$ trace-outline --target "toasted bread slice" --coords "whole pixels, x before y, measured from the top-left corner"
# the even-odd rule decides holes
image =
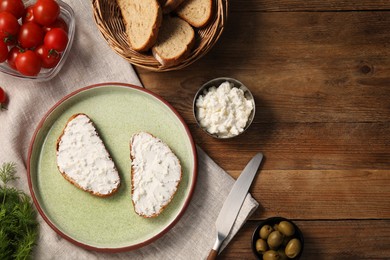
[[[172,17],[166,16],[163,21],[157,41],[157,43],[153,46],[152,51],[154,56],[161,64],[165,66],[169,66],[177,64],[181,62],[184,58],[188,56],[192,49],[194,45],[195,41],[195,33],[192,27],[186,22],[180,18],[176,17]]]
[[[212,0],[187,0],[177,8],[176,12],[178,15],[180,17],[186,21],[193,26],[198,28],[203,27],[209,22],[212,16],[213,8],[213,4]]]
[[[171,201],[175,193],[182,178],[182,171],[180,162],[178,158],[166,144],[158,138],[146,132],[142,132],[132,135],[130,143],[131,168],[132,190],[131,188],[132,201],[136,213],[142,217],[149,218],[158,216],[167,206]]]
[[[133,49],[140,52],[149,50],[155,43],[157,39],[158,32],[161,25],[162,19],[162,10],[158,1],[156,0],[117,0],[118,5],[120,8],[122,15],[126,28],[126,32],[130,43]]]
[[[87,115],[81,113],[71,116],[56,143],[57,167],[64,178],[77,187],[96,196],[104,197],[109,196],[116,192],[120,185],[120,176],[112,159],[98,133],[92,121]]]
[[[166,14],[167,14],[173,11],[181,4],[186,0],[166,0],[163,6],[163,13]]]

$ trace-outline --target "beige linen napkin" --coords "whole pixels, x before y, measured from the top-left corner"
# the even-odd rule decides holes
[[[12,161],[17,164],[18,176],[21,178],[12,184],[29,194],[26,171],[27,165],[27,153],[31,137],[38,123],[48,109],[64,96],[75,90],[92,84],[115,81],[141,85],[137,76],[132,67],[123,59],[115,54],[107,45],[98,31],[93,20],[90,1],[81,0],[68,0],[66,2],[72,7],[76,15],[76,34],[72,49],[67,61],[58,75],[50,81],[39,83],[17,79],[1,74],[0,79],[0,85],[5,89],[9,96],[8,110],[0,113],[0,163]],[[234,182],[232,178],[211,160],[199,147],[198,149],[199,169],[197,186],[192,200],[186,212],[181,219],[170,231],[157,241],[138,250],[123,253],[111,254],[106,254],[85,250],[72,244],[59,236],[38,215],[38,220],[40,224],[40,234],[34,252],[34,259],[204,259],[207,255],[215,240],[215,222],[222,205]],[[224,243],[223,248],[227,244],[257,207],[257,202],[248,194],[231,233]]]

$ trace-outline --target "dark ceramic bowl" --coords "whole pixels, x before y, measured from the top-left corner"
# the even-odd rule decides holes
[[[262,221],[261,221],[253,233],[251,243],[252,250],[257,259],[262,260],[262,254],[259,254],[256,249],[256,242],[260,237],[259,232],[260,234],[260,229],[265,225],[269,225],[273,227],[274,225],[279,223],[282,221],[287,221],[291,223],[294,227],[295,229],[295,233],[292,237],[299,239],[301,243],[301,250],[299,254],[294,258],[289,258],[287,259],[299,260],[301,256],[304,249],[304,238],[302,233],[298,226],[295,223],[288,219],[281,217],[272,217]]]

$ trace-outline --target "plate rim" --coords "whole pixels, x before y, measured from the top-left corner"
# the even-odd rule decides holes
[[[129,251],[141,248],[159,239],[178,223],[178,222],[184,214],[189,205],[196,187],[198,172],[198,159],[196,146],[188,126],[182,117],[170,103],[155,93],[142,87],[127,83],[115,82],[106,82],[104,83],[93,84],[76,90],[66,95],[54,104],[44,115],[39,122],[31,139],[28,150],[27,163],[27,177],[29,190],[34,204],[37,210],[46,223],[58,234],[63,238],[76,245],[85,249],[106,253],[116,253]],[[69,99],[81,92],[96,88],[102,87],[104,86],[112,86],[125,87],[138,90],[156,98],[169,108],[176,116],[182,124],[189,139],[193,155],[194,165],[192,173],[193,179],[188,195],[180,211],[170,223],[158,233],[152,237],[136,244],[127,246],[115,247],[97,247],[83,243],[62,232],[46,215],[41,207],[37,198],[34,192],[31,175],[31,159],[36,138],[47,119],[53,112],[56,108]]]

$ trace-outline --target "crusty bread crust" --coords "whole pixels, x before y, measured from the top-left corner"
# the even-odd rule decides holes
[[[205,26],[208,24],[212,17],[214,7],[213,6],[213,1],[211,0],[187,0],[177,8],[176,12],[179,17],[186,21],[193,26],[197,28],[200,28]],[[204,18],[200,19],[193,17],[195,14],[194,12],[198,13],[202,11],[203,10],[205,10]],[[205,8],[200,8],[200,7],[204,7]]]
[[[157,16],[150,19],[154,19],[152,29],[150,32],[142,32],[145,33],[149,33],[148,38],[143,45],[138,46],[134,41],[135,35],[132,35],[131,30],[132,25],[131,21],[134,17],[129,17],[128,13],[128,0],[116,0],[119,7],[121,11],[124,24],[126,28],[126,33],[128,37],[129,42],[133,50],[141,52],[147,51],[154,45],[157,40],[158,32],[162,22],[162,8],[157,0],[150,0],[153,2],[150,8],[155,8],[157,11]],[[141,19],[146,19],[149,17],[144,17]],[[138,0],[141,1],[145,0]]]
[[[155,58],[164,66],[172,66],[178,64],[186,58],[191,52],[195,44],[195,33],[193,29],[187,22],[182,19],[178,17],[172,17],[174,18],[167,17],[164,19],[172,19],[170,20],[176,19],[180,20],[188,25],[189,30],[191,30],[190,33],[192,33],[192,37],[190,42],[188,44],[184,43],[181,44],[186,44],[184,51],[175,56],[171,58],[167,57],[164,56],[159,49],[160,38],[158,39],[156,44],[152,48],[152,53]],[[163,38],[162,34],[160,37]]]
[[[132,163],[131,165],[131,194],[133,207],[135,212],[140,216],[146,218],[153,218],[159,216],[170,203],[175,195],[178,189],[178,187],[182,179],[182,170],[181,170],[180,174],[180,178],[178,182],[177,183],[175,192],[172,195],[169,199],[169,200],[160,210],[160,211],[152,215],[148,216],[136,211],[135,208],[135,204],[133,200],[134,186],[134,169]],[[132,155],[132,145],[133,137],[134,137],[138,134],[134,134],[130,142],[130,157],[132,162],[134,159],[134,157]],[[162,140],[156,137],[152,134],[147,132],[149,134],[153,137],[157,139],[161,142],[164,143]],[[173,154],[174,154],[171,148],[166,144],[165,144]],[[178,158],[180,169],[182,169],[180,161]],[[176,154],[175,155],[177,158]]]
[[[76,182],[71,178],[64,172],[61,171],[57,162],[57,167],[62,176],[68,181],[72,184],[78,188],[91,194],[100,197],[108,197],[112,195],[119,189],[121,183],[119,180],[118,186],[109,193],[107,194],[102,194],[91,190],[87,190],[83,188]],[[66,128],[71,121],[75,118],[80,115],[83,115],[89,118],[87,115],[83,113],[79,113],[72,115],[68,120],[59,137],[57,140],[56,145],[56,153],[58,153],[59,147],[60,142],[62,137],[64,134]],[[100,138],[100,137],[93,122],[89,119],[89,122],[94,126],[96,135]],[[115,171],[116,170],[117,172],[117,169],[114,162]],[[110,159],[112,160],[111,156]]]

